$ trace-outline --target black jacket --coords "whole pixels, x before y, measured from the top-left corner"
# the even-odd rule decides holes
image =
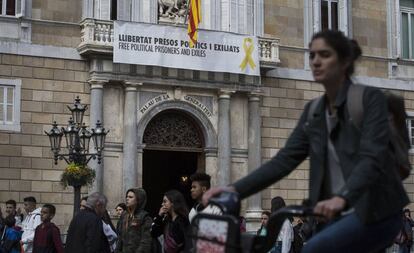
[[[337,108],[338,122],[334,127],[330,136],[339,158],[341,167],[345,182],[345,186],[339,194],[346,199],[349,207],[355,208],[356,213],[361,220],[366,223],[375,222],[398,212],[410,202],[395,168],[395,159],[391,154],[389,147],[390,130],[388,123],[387,105],[385,96],[378,88],[366,87],[363,95],[364,117],[360,131],[350,120],[346,105],[348,88],[353,84],[349,81],[344,83],[335,100],[335,104]],[[255,193],[288,175],[292,171],[309,156],[310,160],[310,170],[309,199],[313,205],[329,196],[324,196],[322,189],[325,182],[327,153],[327,142],[328,134],[325,114],[326,96],[317,107],[312,119],[308,122],[308,112],[310,103],[308,103],[297,125],[288,139],[286,145],[269,161],[248,176],[237,181],[234,186],[243,198]]]
[[[87,208],[80,211],[73,219],[70,224],[68,231],[66,242],[65,253],[103,253],[110,252],[109,244],[103,232],[102,219],[91,209]]]

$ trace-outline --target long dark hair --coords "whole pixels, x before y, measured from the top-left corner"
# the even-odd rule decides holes
[[[309,49],[311,46],[313,41],[320,38],[324,40],[328,45],[334,49],[338,56],[340,62],[344,62],[348,61],[349,65],[346,70],[345,73],[348,78],[353,74],[354,70],[354,62],[361,56],[362,52],[361,48],[355,40],[347,38],[341,31],[325,30],[326,31],[321,31],[313,35],[311,42],[309,44]]]
[[[172,190],[168,191],[164,194],[169,201],[173,204],[173,209],[176,214],[186,219],[188,218],[188,208],[184,197],[181,192],[180,192],[176,190]]]
[[[286,206],[286,204],[283,198],[279,196],[275,197],[271,200],[271,213],[273,213],[280,209],[281,209],[281,208]]]

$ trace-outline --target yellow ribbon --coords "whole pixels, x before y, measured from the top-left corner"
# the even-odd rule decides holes
[[[256,66],[252,57],[253,49],[254,51],[254,46],[252,38],[245,38],[243,44],[243,48],[245,52],[245,57],[239,67],[244,71],[247,66],[248,63],[253,70]]]

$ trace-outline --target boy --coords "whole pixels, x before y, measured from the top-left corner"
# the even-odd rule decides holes
[[[33,242],[34,234],[36,228],[41,222],[40,216],[41,208],[36,208],[36,201],[35,197],[31,196],[24,198],[24,208],[27,215],[22,223],[23,234],[22,236],[21,243],[23,244],[23,248],[25,253],[32,253]]]
[[[23,215],[20,211],[20,207],[18,210],[17,208],[17,204],[15,200],[9,199],[11,200],[6,201],[6,216],[14,216],[14,217],[16,221],[15,226],[17,226],[22,227]]]
[[[212,214],[221,214],[221,213],[220,209],[216,206],[214,206],[210,205],[206,207],[205,208],[201,202],[203,195],[206,191],[210,189],[211,184],[210,182],[211,178],[208,174],[204,173],[196,173],[192,175],[191,175],[190,179],[192,183],[191,186],[191,195],[192,199],[196,201],[195,205],[193,207],[190,211],[189,216],[190,223],[195,216],[195,215],[200,212]]]
[[[22,236],[22,232],[20,227],[15,226],[16,221],[14,217],[15,216],[10,215],[5,218],[6,231],[5,229],[4,235],[2,239],[1,246],[1,252],[16,253],[20,253],[21,249],[20,248],[20,241]]]
[[[64,253],[62,244],[59,230],[54,223],[51,222],[51,221],[55,215],[56,209],[54,205],[48,204],[44,204],[41,210],[41,219],[42,223],[36,228],[33,243],[33,253],[44,253],[49,252]]]

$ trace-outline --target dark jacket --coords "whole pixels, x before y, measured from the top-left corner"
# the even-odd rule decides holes
[[[94,210],[87,208],[80,211],[73,219],[70,224],[68,231],[66,242],[65,253],[99,253],[110,252],[109,245],[107,240],[103,232],[102,221],[100,217],[96,214]]]
[[[60,232],[58,228],[54,223],[50,222],[45,222],[36,227],[33,243],[33,253],[64,253],[63,249]]]
[[[334,103],[337,108],[338,122],[334,127],[330,136],[338,156],[345,182],[345,186],[339,194],[346,199],[348,207],[354,207],[357,215],[363,222],[367,223],[379,221],[384,218],[399,212],[409,201],[395,168],[395,159],[389,149],[390,130],[388,123],[387,105],[385,96],[379,89],[367,87],[363,93],[364,117],[360,131],[350,120],[346,105],[348,89],[352,82],[346,81],[338,94]],[[255,193],[288,175],[292,171],[310,155],[310,173],[309,196],[311,205],[315,205],[319,201],[331,197],[323,194],[323,185],[326,181],[327,157],[327,142],[328,134],[325,114],[326,96],[316,108],[312,119],[308,123],[308,112],[310,103],[308,103],[297,125],[288,139],[286,145],[272,159],[248,176],[238,181],[233,185],[243,198]]]
[[[151,229],[151,233],[152,237],[156,238],[160,236],[160,235],[164,235],[164,242],[163,249],[164,247],[164,252],[169,253],[175,253],[184,252],[184,248],[186,247],[185,243],[185,239],[186,231],[189,225],[188,217],[177,216],[175,220],[173,221],[167,216],[162,217],[157,215],[154,219]]]
[[[137,207],[132,215],[129,211],[125,211],[122,215],[120,221],[120,232],[116,252],[121,253],[147,253],[151,252],[152,238],[150,232],[152,221],[152,219],[149,215],[144,209],[146,204],[147,197],[144,189],[141,188],[137,189],[132,189],[136,196],[138,201]]]

